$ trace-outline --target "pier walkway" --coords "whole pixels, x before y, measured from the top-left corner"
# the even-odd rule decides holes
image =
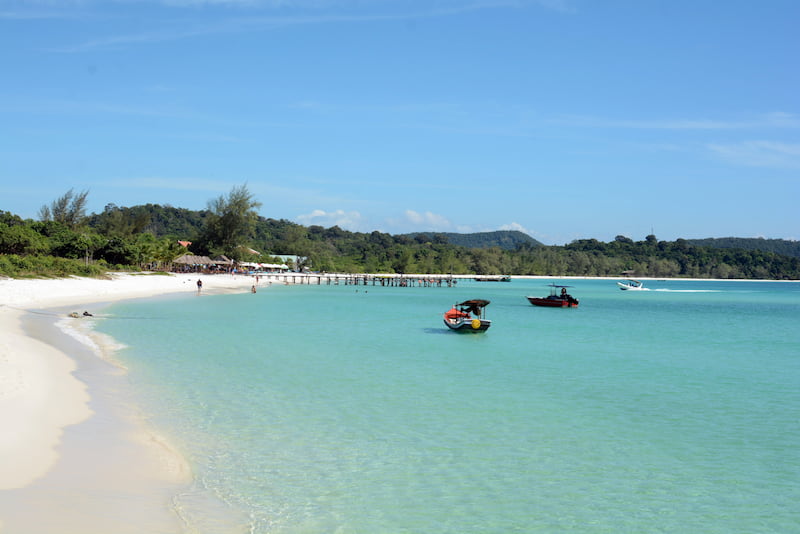
[[[359,274],[337,273],[290,273],[258,273],[259,279],[275,283],[318,285],[343,285],[366,286],[399,287],[455,287],[459,280],[472,279],[479,279],[476,275],[393,274]]]

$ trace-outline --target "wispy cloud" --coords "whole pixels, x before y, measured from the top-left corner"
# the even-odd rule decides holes
[[[14,11],[0,11],[0,20],[32,20],[45,19],[62,18],[62,14],[58,12],[36,12]]]
[[[252,8],[255,7],[279,7],[291,5],[291,0],[159,0],[163,5],[175,7],[196,7],[219,6],[244,7]]]
[[[200,26],[188,29],[178,29],[170,28],[139,33],[109,36],[85,41],[78,44],[47,48],[46,51],[58,53],[78,53],[101,49],[109,49],[122,48],[132,45],[151,44],[174,41],[219,33],[224,33],[234,31],[223,24],[211,26]]]
[[[183,191],[204,191],[217,193],[227,191],[237,184],[221,181],[211,180],[200,178],[178,177],[166,177],[151,176],[147,177],[135,177],[111,178],[102,182],[103,187],[117,187],[127,189],[135,188],[140,189],[172,190]]]
[[[730,162],[738,165],[792,169],[800,169],[800,144],[757,140],[731,144],[709,144],[708,148],[718,156]]]
[[[67,6],[51,6],[49,5],[43,8],[39,7],[25,7],[14,9],[10,9],[6,8],[0,11],[0,20],[17,21],[30,21],[54,19],[73,19],[84,18],[85,15],[65,8]]]
[[[794,114],[782,112],[772,112],[737,120],[725,119],[689,118],[637,120],[625,119],[618,119],[590,116],[569,115],[553,118],[549,122],[566,126],[597,128],[644,129],[677,130],[723,130],[769,128],[800,128],[800,117]]]
[[[565,13],[573,13],[577,11],[576,7],[575,7],[573,2],[569,0],[537,0],[535,3],[542,7],[552,10]]]
[[[50,48],[50,52],[77,53],[100,49],[110,49],[188,39],[211,35],[262,31],[289,26],[412,20],[439,18],[477,11],[500,9],[511,9],[534,5],[562,11],[569,11],[567,0],[488,0],[468,2],[452,0],[434,4],[402,1],[388,1],[368,5],[383,11],[364,12],[361,8],[367,4],[344,0],[295,0],[290,2],[281,0],[158,0],[162,5],[173,7],[230,7],[249,8],[246,16],[236,16],[219,19],[213,23],[201,23],[187,28],[187,20],[163,24],[164,28],[138,33],[113,35],[92,39],[76,44]],[[277,8],[290,8],[300,14],[288,15],[259,14]]]
[[[88,116],[97,114],[102,115],[174,119],[209,120],[208,116],[186,109],[161,105],[152,106],[146,105],[137,105],[126,102],[120,104],[111,102],[83,100],[53,99],[42,99],[23,97],[17,95],[7,96],[0,93],[0,108],[0,112],[6,113],[21,114],[25,113],[38,115],[47,114],[67,114]]]
[[[369,3],[355,0],[154,0],[155,3],[176,7],[192,7],[223,6],[253,8],[294,8],[312,9],[360,7]],[[570,12],[575,10],[572,0],[475,0],[471,1],[459,0],[438,0],[433,8],[437,11],[446,13],[495,8],[516,8],[532,5],[555,11]],[[435,4],[427,0],[383,0],[379,2],[371,2],[372,7],[379,5],[385,8],[404,8],[422,5],[432,6]]]

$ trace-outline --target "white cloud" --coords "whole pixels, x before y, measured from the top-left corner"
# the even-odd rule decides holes
[[[518,223],[512,221],[512,223],[499,226],[499,230],[519,231],[532,236],[532,232],[529,231],[524,227]]]
[[[221,18],[212,24],[201,24],[191,28],[184,19],[180,25],[161,29],[152,29],[141,33],[115,35],[92,39],[73,45],[51,48],[50,52],[65,53],[78,53],[100,49],[119,48],[187,39],[212,35],[259,31],[288,26],[351,23],[372,23],[380,21],[408,21],[447,17],[471,12],[506,9],[518,9],[525,6],[527,0],[477,0],[470,2],[459,0],[440,1],[439,3],[404,1],[366,3],[341,0],[151,0],[156,4],[160,4],[168,8],[189,9],[200,12],[206,9],[226,9],[236,11],[235,7],[247,10],[247,16]],[[568,0],[528,0],[543,8],[564,12],[573,11]],[[302,14],[286,15],[272,15],[287,8],[302,10]],[[0,18],[22,17],[20,12],[0,12]],[[72,5],[81,8],[94,3],[76,0]]]
[[[408,209],[399,217],[388,217],[384,219],[384,224],[381,230],[389,233],[398,234],[414,232],[462,232],[463,230],[457,227],[444,216],[430,212],[421,213],[413,210]]]
[[[800,143],[787,143],[759,140],[754,141],[746,141],[734,144],[709,144],[708,148],[717,155],[730,162],[738,165],[796,169],[800,168]]]
[[[420,213],[413,210],[406,210],[405,215],[406,221],[418,229],[428,231],[443,231],[452,229],[452,225],[448,219],[441,215],[435,214],[429,211],[428,212]]]
[[[362,217],[360,213],[355,211],[347,212],[340,210],[329,212],[319,209],[314,209],[311,213],[298,215],[296,218],[299,223],[306,226],[316,225],[326,227],[339,226],[340,228],[352,231],[359,231],[362,223]]]

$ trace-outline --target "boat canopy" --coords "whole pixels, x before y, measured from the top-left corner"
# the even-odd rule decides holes
[[[490,304],[490,301],[481,299],[472,299],[457,304],[458,307],[465,311],[467,311],[477,315],[481,315],[480,314],[481,309]]]

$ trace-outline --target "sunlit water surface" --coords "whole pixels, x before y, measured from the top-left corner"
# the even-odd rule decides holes
[[[648,292],[624,292],[610,280],[572,280],[570,292],[582,302],[576,310],[531,307],[525,296],[548,294],[545,280],[515,280],[509,283],[465,281],[456,287],[264,286],[256,293],[134,301],[115,304],[98,327],[128,347],[115,356],[124,362],[145,412],[190,460],[197,478],[191,491],[176,497],[176,508],[192,530],[209,533],[229,511],[242,532],[275,533],[657,532],[748,533],[800,532],[800,283],[685,281],[647,281]],[[446,329],[441,316],[453,303],[470,298],[488,298],[492,328],[484,334],[459,334]]]

